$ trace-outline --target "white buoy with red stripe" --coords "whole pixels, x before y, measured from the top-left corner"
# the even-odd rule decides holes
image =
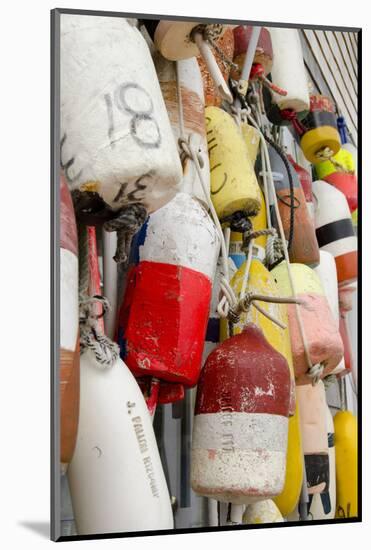
[[[191,481],[193,490],[198,494],[234,504],[244,504],[270,498],[283,490],[285,476],[290,396],[290,373],[287,360],[269,344],[258,327],[250,322],[241,333],[226,340],[210,354],[202,371],[198,386],[193,427]]]
[[[62,14],[61,19],[61,161],[74,201],[78,217],[83,217],[88,224],[98,223],[113,217],[121,209],[135,203],[143,206],[148,213],[153,212],[168,202],[175,195],[182,173],[179,157],[150,52],[142,34],[123,18],[70,14]]]
[[[60,179],[60,301],[60,371],[59,369],[61,440],[60,459],[64,469],[71,460],[75,446],[77,432],[79,399],[79,347],[78,330],[79,316],[78,293],[78,248],[76,222],[71,197],[62,173]]]
[[[190,386],[196,385],[199,376],[210,305],[212,287],[220,245],[220,240],[213,222],[198,200],[184,193],[179,193],[170,203],[149,217],[137,239],[137,264],[132,269],[119,316],[118,327],[118,339],[121,349],[121,355],[135,376],[154,376],[168,382],[175,382]]]
[[[181,137],[188,139],[201,160],[203,179],[208,184],[207,197],[199,180],[194,163],[188,156],[183,159],[183,177],[180,184],[180,190],[196,197],[207,207],[207,200],[210,190],[210,180],[209,161],[205,122],[205,102],[201,72],[196,58],[182,60],[175,63],[164,58],[158,53],[154,57],[155,66],[176,142]],[[185,137],[181,135],[181,126],[180,115],[183,119]],[[177,79],[179,78],[180,98],[177,93]]]
[[[111,342],[107,342],[104,349],[96,339],[97,330],[103,335],[103,319],[99,318],[90,337],[95,346],[94,351],[85,343],[80,360],[80,385],[81,389],[79,421],[76,448],[68,472],[69,485],[78,535],[169,529],[173,528],[173,518],[170,500],[149,412],[139,387],[129,370],[119,357]],[[89,252],[88,257],[89,265],[88,296],[99,295],[100,281],[94,228],[89,228],[88,234]],[[86,328],[82,324],[81,331],[86,339]],[[97,315],[97,309],[92,306],[91,315]],[[88,332],[93,328],[87,322]]]
[[[350,212],[345,196],[341,192],[331,185],[323,181],[315,181],[313,184],[313,192],[316,199],[315,218],[316,233],[318,242],[320,248],[329,252],[334,256],[337,269],[338,282],[339,286],[348,284],[357,278],[357,239],[355,235]]]

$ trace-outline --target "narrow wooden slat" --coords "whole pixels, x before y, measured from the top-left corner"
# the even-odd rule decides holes
[[[345,85],[348,86],[350,81],[353,92],[357,95],[358,86],[357,83],[357,79],[352,68],[345,62],[341,51],[332,31],[325,31],[324,34],[329,47],[333,53],[334,59],[339,71],[341,72],[342,78]]]
[[[354,54],[350,45],[348,38],[348,33],[342,32],[340,35],[344,43],[346,48],[353,67],[356,74],[357,74],[357,63],[354,57]]]
[[[349,72],[353,74],[357,82],[358,75],[357,77],[358,73],[357,70],[355,70],[350,57],[349,56],[345,43],[341,35],[343,33],[333,31],[333,35],[341,53],[343,61]]]

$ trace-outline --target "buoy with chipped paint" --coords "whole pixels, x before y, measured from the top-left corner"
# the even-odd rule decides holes
[[[297,128],[298,132],[301,137],[300,144],[304,154],[307,160],[314,164],[321,161],[326,150],[328,150],[328,155],[332,157],[341,149],[341,142],[337,127],[334,105],[330,98],[318,94],[310,96],[310,111],[307,116],[303,119],[301,127]]]
[[[326,424],[328,444],[329,464],[329,482],[328,495],[324,493],[317,493],[313,494],[311,503],[309,507],[308,515],[312,520],[331,519],[335,518],[336,506],[336,471],[334,437],[334,424],[332,414],[326,402],[325,410],[326,408]],[[328,498],[330,502],[330,510],[328,504]]]
[[[218,50],[214,50],[214,56],[224,80],[228,82],[230,71],[230,65],[224,62],[219,52],[221,52],[224,58],[232,61],[234,48],[234,39],[233,30],[229,25],[224,33],[219,37],[215,41]],[[214,82],[211,76],[206,64],[201,55],[197,55],[197,60],[199,64],[202,76],[203,82],[205,102],[205,106],[221,106],[222,98],[215,86]]]
[[[184,193],[179,193],[170,203],[152,215],[143,227],[136,241],[136,263],[129,272],[127,285],[118,320],[118,338],[122,357],[135,376],[153,376],[165,381],[192,386],[196,384],[199,376],[211,297],[211,288],[220,246],[220,240],[213,222],[206,211],[197,200]]]
[[[349,411],[340,411],[334,416],[336,471],[336,518],[358,517],[358,472],[357,421],[356,417]]]
[[[242,504],[268,499],[280,493],[284,485],[290,393],[290,373],[286,359],[269,344],[260,329],[256,325],[248,324],[241,333],[223,342],[210,354],[202,371],[197,391],[192,442],[191,484],[195,492],[221,501]]]
[[[315,232],[314,223],[310,216],[306,203],[305,196],[297,173],[291,163],[287,162],[287,166],[281,157],[275,149],[269,146],[269,154],[274,181],[275,189],[278,201],[278,206],[286,238],[288,241],[288,248],[290,261],[296,263],[301,263],[309,265],[317,265],[319,262],[319,250]],[[291,204],[290,174],[292,179],[292,187],[293,200]],[[277,218],[274,210],[272,213],[273,219]],[[293,224],[291,222],[293,215]]]
[[[60,438],[60,459],[64,469],[72,458],[75,446],[77,433],[79,404],[79,316],[78,293],[78,247],[76,223],[71,196],[63,175],[60,174],[60,267],[61,271],[60,278],[60,368],[59,372],[61,437]]]
[[[123,18],[64,14],[61,20],[61,161],[73,199],[78,218],[87,224],[94,225],[116,217],[119,211],[133,204],[141,204],[149,214],[167,203],[175,195],[182,173],[179,157],[150,52],[142,34]]]
[[[179,185],[180,191],[188,193],[196,197],[208,208],[208,199],[210,191],[210,178],[208,149],[206,137],[205,112],[202,77],[198,64],[195,58],[174,62],[167,60],[157,52],[153,59],[176,142],[181,138],[181,128],[179,104],[181,100],[181,110],[183,119],[185,138],[190,140],[191,145],[201,159],[201,169],[203,178],[207,185],[206,196],[198,177],[193,160],[188,157],[183,158],[183,176]],[[181,97],[177,96],[177,78],[179,78],[180,93]]]
[[[327,183],[322,181],[315,181],[313,184],[313,192],[316,199],[315,218],[316,234],[319,247],[331,253],[335,259],[339,286],[346,285],[357,279],[357,239],[355,235],[350,212],[345,196],[339,190]]]
[[[322,381],[315,385],[309,384],[302,385],[297,387],[297,396],[299,405],[302,441],[306,473],[307,487],[309,499],[308,508],[310,508],[314,494],[319,494],[322,502],[324,513],[328,514],[331,510],[331,504],[329,492],[330,473],[329,470],[329,455],[327,431],[326,408],[327,407],[325,389]]]
[[[286,469],[284,486],[282,492],[273,499],[281,513],[285,517],[289,516],[296,508],[298,504],[302,487],[303,475],[303,463],[302,440],[300,426],[300,416],[298,403],[296,399],[295,414],[289,418],[288,435],[288,443],[286,459]]]
[[[274,323],[254,307],[252,305],[247,312],[241,312],[239,322],[233,325],[233,334],[240,334],[248,323],[253,323],[259,327],[267,340],[286,360],[290,369],[291,381],[290,401],[289,414],[293,415],[295,411],[295,380],[288,322],[287,308],[286,304],[262,302],[258,303],[260,308],[270,314],[287,328],[284,329]],[[279,295],[278,289],[273,276],[259,260],[253,259],[251,263],[248,279],[247,290],[259,295],[278,297]],[[246,264],[245,262],[232,277],[230,284],[236,295],[239,296],[243,285]],[[227,319],[221,319],[220,324],[220,340],[223,341],[230,337]]]
[[[248,524],[280,523],[284,521],[279,509],[276,505],[272,499],[268,499],[257,502],[248,505],[244,514],[243,519],[243,523]]]
[[[261,207],[258,184],[253,167],[249,159],[243,137],[232,117],[228,113],[217,107],[207,107],[205,111],[210,165],[211,189],[211,198],[220,221],[242,210],[247,216],[255,216]]]
[[[301,316],[309,353],[312,365],[320,364],[324,367],[321,377],[325,377],[333,371],[343,357],[343,346],[339,332],[319,278],[315,271],[309,267],[302,264],[291,264],[291,269],[296,296],[301,301],[298,306]],[[288,312],[292,354],[296,380],[296,384],[310,384],[311,380],[308,374],[308,365],[301,333],[295,304],[287,304]],[[278,286],[280,296],[292,296],[291,288],[288,275],[287,262],[282,262],[277,266],[271,272]]]
[[[238,65],[238,70],[234,70],[232,73],[232,77],[237,80],[241,79],[241,74],[246,55],[251,38],[253,27],[251,26],[240,25],[233,29],[234,39],[234,51],[233,62]],[[256,49],[253,60],[253,65],[259,65],[262,69],[264,76],[267,76],[271,71],[273,63],[273,57],[272,44],[269,31],[266,27],[261,27]]]

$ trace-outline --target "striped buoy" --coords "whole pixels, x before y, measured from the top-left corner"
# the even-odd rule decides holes
[[[316,180],[313,184],[313,192],[316,198],[315,219],[316,232],[318,244],[320,248],[329,252],[334,256],[337,269],[338,282],[339,286],[346,285],[353,281],[357,278],[357,239],[354,232],[349,208],[345,196],[338,190],[326,182]]]
[[[241,74],[245,59],[247,50],[250,42],[253,29],[253,26],[242,26],[242,25],[233,29],[234,37],[234,53],[233,62],[238,65],[238,70],[232,72],[232,76],[235,80],[239,80],[241,78]],[[261,27],[256,49],[254,54],[253,65],[259,65],[262,69],[264,76],[267,76],[271,71],[273,63],[273,57],[272,44],[269,31],[266,27]]]
[[[202,371],[198,386],[193,430],[191,479],[192,487],[195,492],[221,501],[242,504],[268,499],[280,493],[284,485],[290,393],[290,373],[286,359],[269,344],[261,331],[256,325],[248,324],[241,333],[226,340],[210,354]]]
[[[239,321],[233,325],[233,334],[240,334],[248,323],[253,323],[259,327],[267,340],[286,360],[289,366],[291,377],[291,382],[290,405],[289,412],[292,416],[295,411],[295,379],[289,332],[288,328],[284,329],[279,326],[257,310],[255,307],[251,306],[247,312],[241,312]],[[248,279],[247,290],[259,295],[278,297],[279,295],[278,289],[273,276],[259,260],[253,259],[251,263]],[[263,302],[259,302],[259,307],[263,310],[270,314],[284,326],[288,327],[287,305],[283,304]],[[237,296],[240,296],[244,279],[246,264],[245,262],[233,276],[230,283],[232,288]],[[220,324],[220,338],[222,342],[227,339],[229,335],[228,321],[225,319],[221,319]]]
[[[178,193],[173,200],[157,212],[151,215],[138,236],[136,246],[136,263],[129,272],[127,285],[118,320],[118,340],[121,350],[121,356],[136,376],[153,376],[165,381],[192,386],[196,384],[199,376],[210,305],[211,291],[220,245],[220,241],[214,225],[208,214],[198,201],[185,193]]]
[[[299,405],[302,440],[306,473],[307,487],[309,499],[308,508],[310,508],[314,494],[319,494],[323,505],[324,513],[330,513],[331,507],[329,492],[330,473],[329,472],[329,456],[326,415],[326,400],[325,389],[321,380],[317,385],[308,384],[302,385],[297,387],[297,396]]]
[[[165,204],[175,195],[182,173],[179,157],[150,52],[141,33],[123,18],[64,14],[61,21],[61,161],[74,202],[78,218],[91,225],[116,217],[118,213],[132,204],[141,205],[149,214]]]
[[[60,451],[60,458],[63,468],[70,462],[75,448],[78,421],[79,399],[79,321],[78,288],[78,246],[75,216],[71,197],[63,175],[61,173],[60,178],[60,306],[60,367],[59,371],[60,399],[60,420],[61,424]]]
[[[211,197],[218,216],[221,221],[226,217],[241,211],[248,216],[253,216],[257,214],[261,206],[258,183],[253,167],[249,159],[244,140],[233,118],[226,112],[216,107],[207,107],[205,111],[210,164],[211,184]]]
[[[186,59],[176,62],[168,61],[158,53],[153,57],[160,85],[176,142],[182,137],[189,139],[190,144],[202,160],[200,163],[204,181],[208,184],[207,198],[198,177],[192,158],[185,156],[183,160],[183,176],[179,186],[180,190],[198,198],[206,208],[210,190],[210,178],[208,148],[206,139],[205,118],[205,113],[202,78],[198,64],[195,58]],[[181,136],[181,122],[179,118],[181,112],[183,122],[185,136]],[[181,98],[177,94],[177,72],[178,74]],[[181,100],[181,111],[179,106]]]
[[[273,147],[269,147],[269,154],[274,181],[275,189],[278,200],[278,207],[288,245],[289,257],[291,262],[312,265],[317,265],[319,262],[319,252],[313,220],[311,218],[307,207],[304,193],[297,173],[291,163],[285,162]],[[291,192],[289,174],[291,175],[293,188],[293,200],[291,204]],[[277,227],[275,210],[272,208],[272,216]],[[293,215],[293,225],[291,221]]]
[[[334,105],[328,97],[320,95],[311,95],[310,100],[310,111],[307,116],[302,120],[303,124],[297,128],[301,137],[300,145],[307,160],[314,164],[320,161],[327,148],[328,150],[328,155],[332,157],[340,150],[341,144],[340,137],[337,128]]]
[[[314,270],[302,264],[291,264],[291,269],[296,296],[301,301],[298,306],[301,316],[309,353],[312,365],[320,364],[324,366],[322,377],[328,376],[341,361],[343,354],[343,347],[338,328],[336,324],[319,278]],[[308,365],[301,333],[295,304],[287,304],[288,312],[292,354],[296,380],[296,384],[308,384],[312,381],[308,375]],[[271,271],[278,288],[280,296],[292,296],[286,262],[282,262]]]
[[[358,513],[358,470],[357,423],[356,417],[349,411],[339,411],[334,418],[335,442],[336,470],[336,518],[342,518],[357,517]]]

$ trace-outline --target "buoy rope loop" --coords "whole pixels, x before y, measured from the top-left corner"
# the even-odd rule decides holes
[[[337,170],[338,171],[344,173],[353,173],[353,171],[351,170],[347,170],[345,166],[338,162],[334,157],[335,152],[328,147],[324,147],[324,148],[317,152],[315,155],[318,160],[323,162],[326,161],[330,161]]]
[[[143,204],[139,203],[133,203],[123,208],[119,213],[117,217],[107,221],[103,225],[104,229],[109,232],[117,231],[117,244],[115,256],[112,258],[118,263],[127,262],[129,254],[131,242],[133,237],[138,231],[145,221],[147,217],[147,211]]]

